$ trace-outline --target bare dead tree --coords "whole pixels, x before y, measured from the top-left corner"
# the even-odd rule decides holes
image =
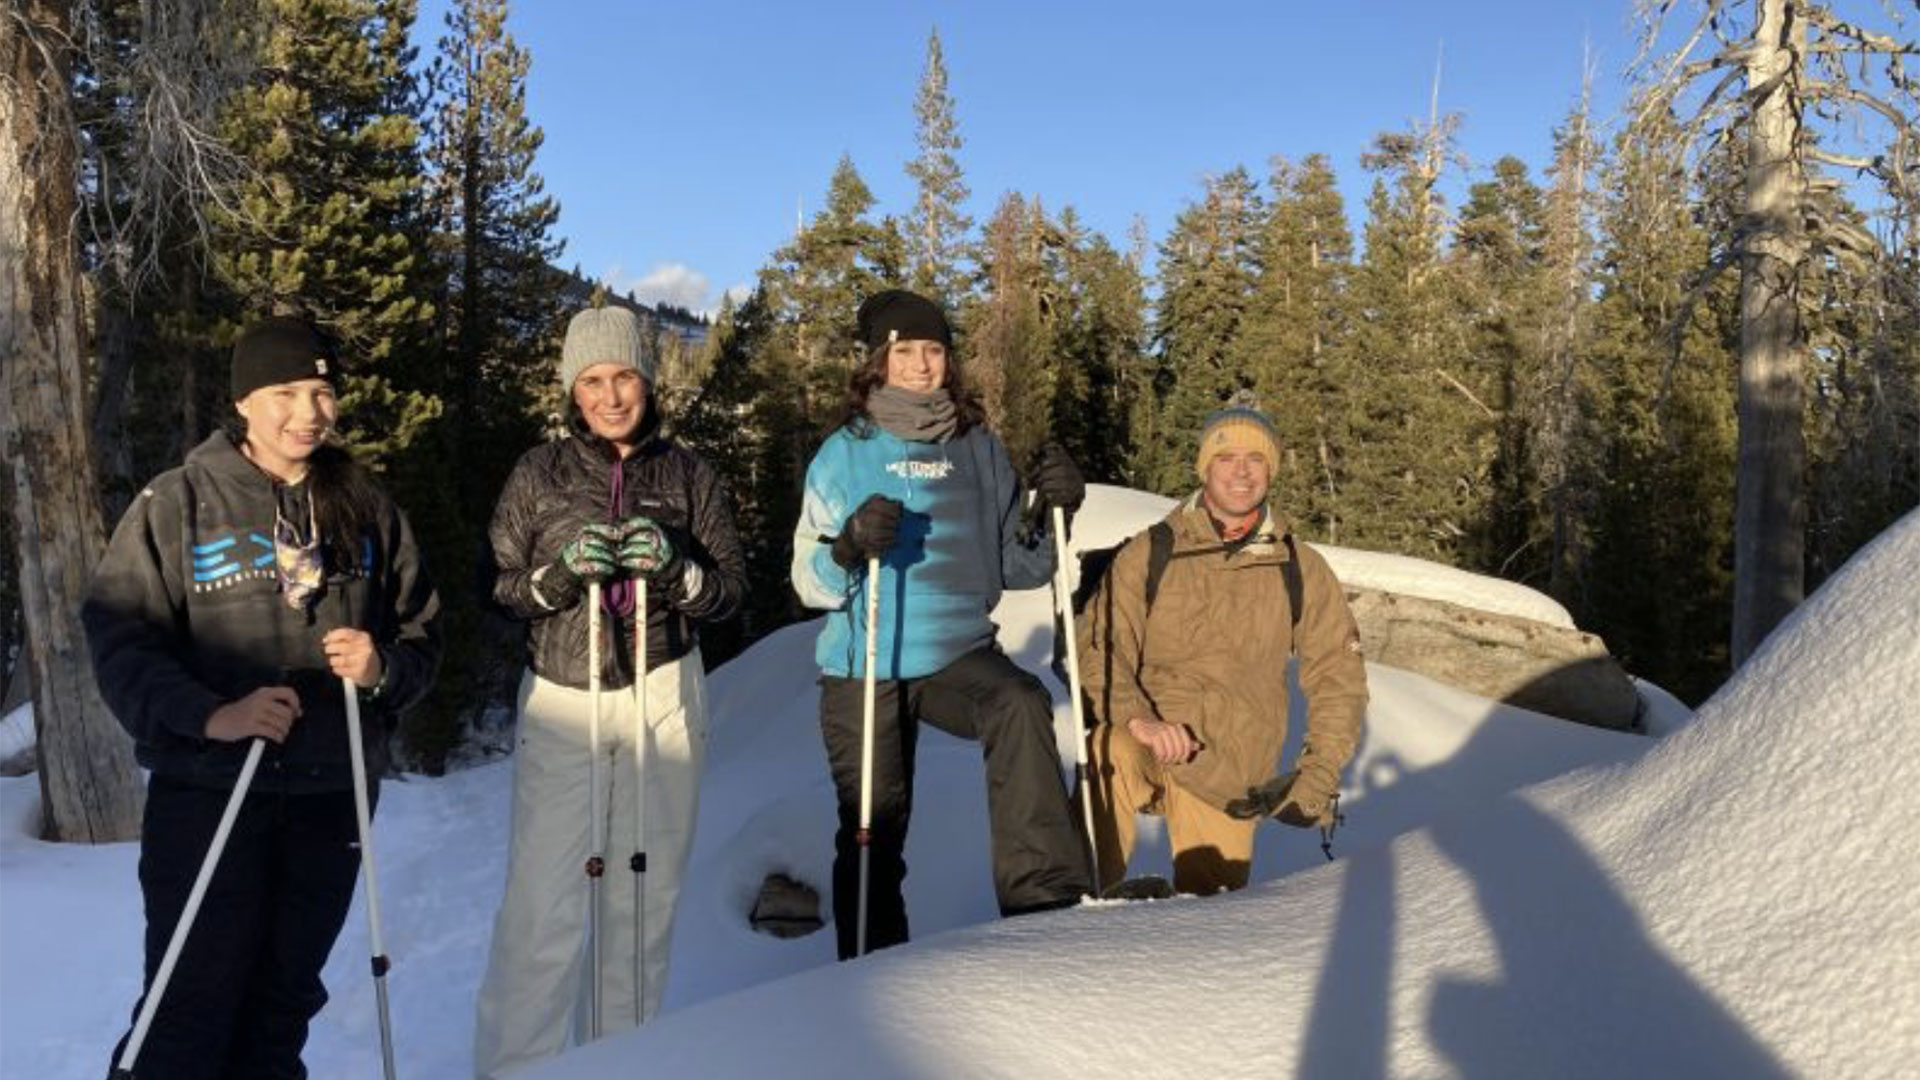
[[[1920,87],[1904,65],[1920,51],[1914,41],[1863,27],[1836,16],[1834,4],[1794,0],[1699,0],[1697,17],[1670,51],[1660,52],[1676,0],[1639,0],[1645,30],[1639,66],[1655,87],[1654,104],[1690,99],[1681,121],[1689,144],[1704,154],[1720,144],[1744,144],[1743,198],[1729,260],[1712,268],[1695,294],[1725,265],[1740,266],[1740,356],[1732,657],[1737,666],[1804,597],[1807,451],[1805,437],[1807,342],[1801,282],[1817,258],[1856,263],[1879,245],[1857,225],[1833,211],[1838,180],[1820,169],[1841,168],[1878,181],[1895,206],[1911,205],[1920,161]],[[1888,4],[1882,10],[1897,25],[1904,17]],[[1842,138],[1860,147],[1852,154],[1836,148]],[[1819,145],[1822,134],[1836,137],[1836,147]]]
[[[83,3],[76,46],[108,109],[85,124],[83,183],[97,196],[86,203],[93,266],[132,296],[163,271],[169,249],[198,250],[213,228],[212,215],[240,222],[251,220],[236,194],[250,175],[250,165],[218,134],[218,111],[256,70],[256,52],[247,29],[259,25],[256,0],[140,0],[130,26],[110,17],[97,6]]]

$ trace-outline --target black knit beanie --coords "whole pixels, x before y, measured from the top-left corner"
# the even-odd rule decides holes
[[[946,318],[939,306],[929,299],[905,290],[891,289],[875,294],[862,303],[857,313],[859,339],[870,351],[896,340],[937,340],[951,350],[952,344],[951,331]]]
[[[256,322],[243,329],[233,348],[230,372],[231,400],[239,401],[258,388],[312,378],[321,378],[338,389],[339,365],[333,345],[312,325],[298,318],[274,316]]]

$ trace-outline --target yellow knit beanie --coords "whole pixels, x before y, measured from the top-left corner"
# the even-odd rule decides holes
[[[1279,463],[1278,437],[1270,419],[1259,410],[1257,400],[1249,392],[1241,391],[1223,408],[1207,415],[1203,425],[1196,461],[1196,473],[1204,481],[1211,459],[1222,453],[1230,451],[1263,453],[1270,468],[1277,468]]]

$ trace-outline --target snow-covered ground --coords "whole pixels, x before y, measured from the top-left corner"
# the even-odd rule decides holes
[[[778,870],[821,884],[831,857],[832,798],[815,725],[810,625],[778,632],[715,674],[709,765],[664,1014],[645,1029],[581,1049],[527,1075],[552,1080],[623,1075],[836,1077],[1513,1076],[1899,1076],[1920,1056],[1919,696],[1920,515],[1909,516],[1834,578],[1694,720],[1662,697],[1655,739],[1584,728],[1485,701],[1407,673],[1372,665],[1368,737],[1347,780],[1349,820],[1329,866],[1311,835],[1270,825],[1262,831],[1252,888],[1229,897],[1095,905],[1005,922],[993,918],[978,748],[928,730],[922,741],[908,895],[916,942],[848,965],[833,964],[830,931],[788,942],[752,933],[744,917],[765,874]],[[37,789],[33,777],[0,781],[0,1078],[98,1077],[138,990],[141,920],[133,844],[83,849],[34,841]],[[510,764],[387,785],[376,830],[400,1072],[415,1079],[468,1076],[473,1002],[501,884]],[[326,974],[334,998],[316,1023],[306,1059],[318,1080],[380,1075],[364,913],[356,906]],[[1329,551],[1348,580],[1548,619],[1558,607],[1524,589],[1407,560]],[[1050,645],[1047,592],[1011,594],[998,612],[1004,645],[1029,669],[1044,671]],[[1166,501],[1098,487],[1077,528],[1086,546],[1107,544],[1156,517]],[[1134,868],[1166,868],[1160,851]]]

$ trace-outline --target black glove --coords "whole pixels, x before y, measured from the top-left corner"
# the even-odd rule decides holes
[[[621,538],[621,528],[611,523],[595,522],[583,526],[573,539],[567,542],[539,579],[539,591],[557,607],[567,607],[576,602],[584,584],[609,582],[619,574],[618,550]]]
[[[830,553],[834,561],[843,568],[851,571],[860,567],[869,559],[884,556],[896,540],[904,506],[900,501],[876,494],[868,497],[846,520],[840,534],[833,542]]]
[[[1246,798],[1231,800],[1224,809],[1230,816],[1245,820],[1270,815],[1284,824],[1301,828],[1311,828],[1331,824],[1334,804],[1338,790],[1338,777],[1326,771],[1309,767],[1306,771],[1287,773],[1248,789]]]
[[[1033,473],[1032,486],[1038,496],[1037,502],[1047,508],[1058,507],[1071,516],[1085,502],[1086,483],[1080,470],[1066,450],[1058,444],[1049,442],[1041,450]]]
[[[1290,772],[1269,779],[1259,786],[1247,788],[1246,798],[1230,800],[1223,809],[1231,817],[1242,820],[1254,819],[1271,814],[1281,805],[1293,784],[1296,774]]]

